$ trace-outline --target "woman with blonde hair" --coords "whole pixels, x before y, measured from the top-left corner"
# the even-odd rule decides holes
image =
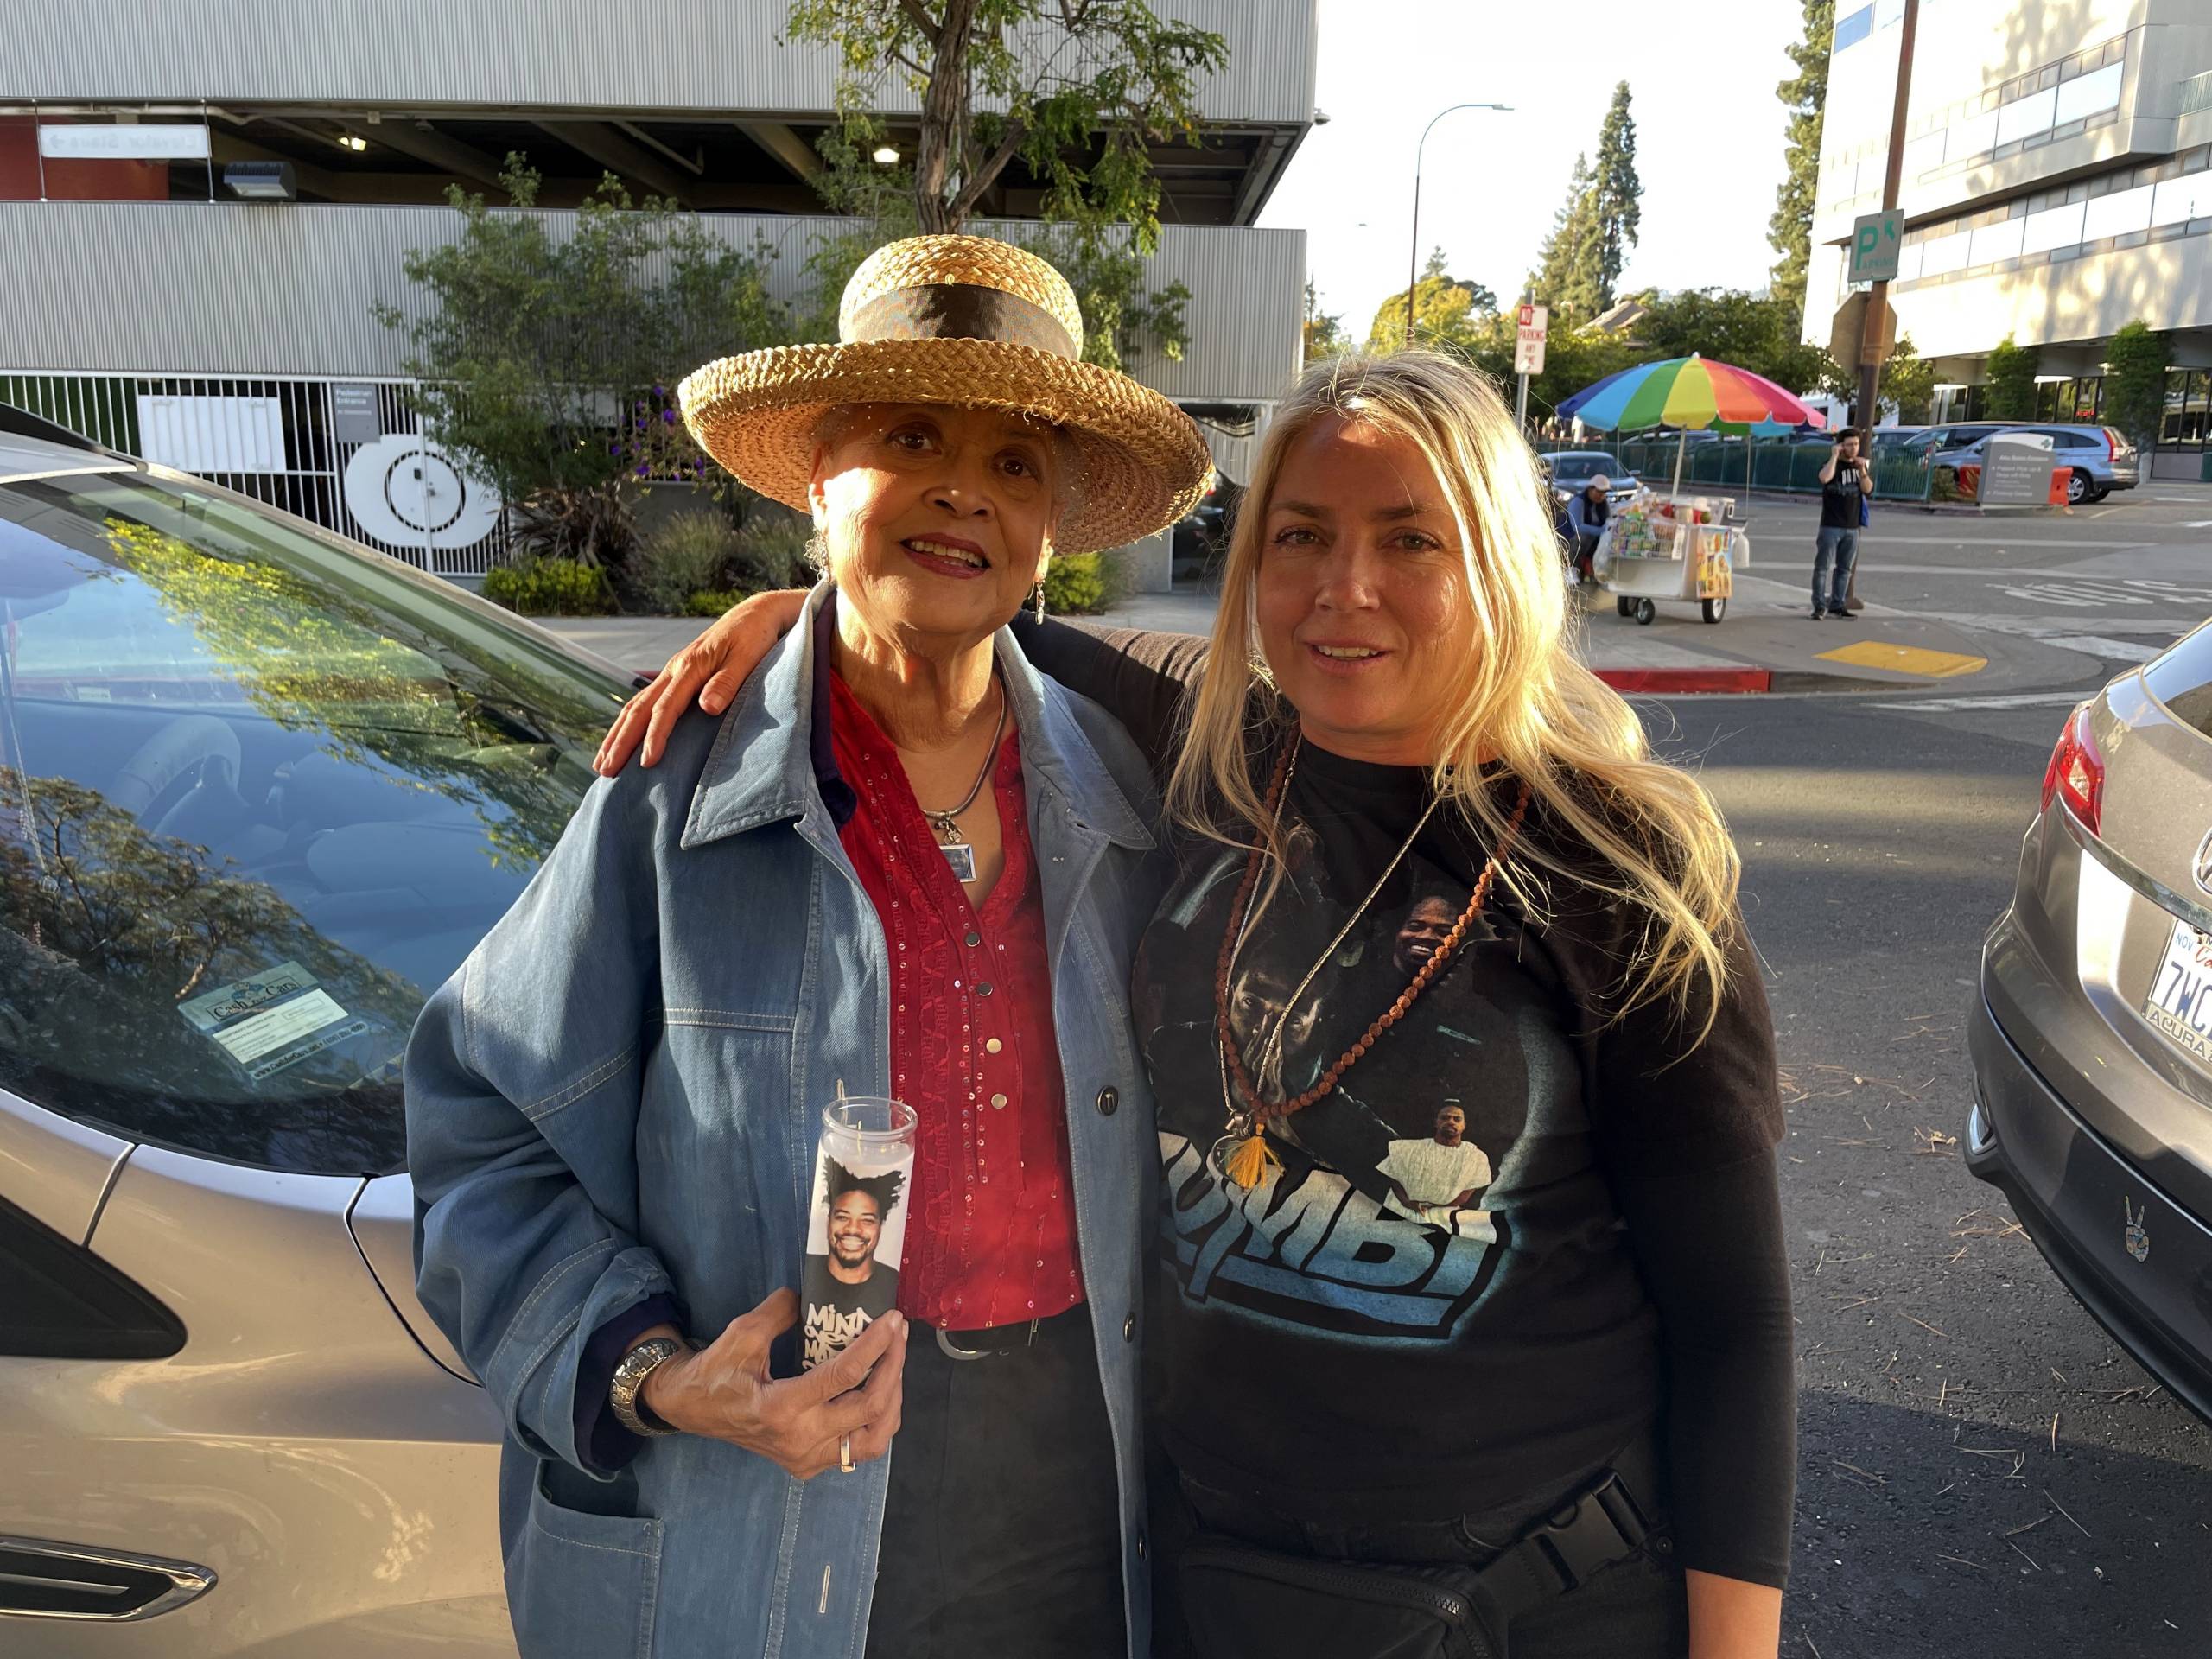
[[[1202,1654],[1638,1656],[1772,1659],[1787,1566],[1795,1446],[1789,1295],[1772,1154],[1781,1133],[1770,1016],[1736,900],[1738,861],[1713,804],[1693,778],[1654,757],[1634,712],[1572,655],[1544,495],[1531,456],[1490,383],[1453,359],[1418,353],[1320,365],[1278,408],[1233,535],[1211,640],[1023,624],[1024,647],[1046,672],[1112,709],[1154,759],[1178,828],[1178,877],[1146,931],[1131,996],[1157,1105],[1162,1164],[1160,1268],[1151,1307],[1158,1648]],[[767,595],[728,614],[632,702],[601,754],[615,768],[642,737],[647,762],[690,698],[724,702],[792,607]]]

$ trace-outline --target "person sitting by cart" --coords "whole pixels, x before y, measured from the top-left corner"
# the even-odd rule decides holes
[[[1574,562],[1580,580],[1586,583],[1594,580],[1592,563],[1597,545],[1603,535],[1609,515],[1610,477],[1601,474],[1593,476],[1584,488],[1567,501],[1567,518],[1575,537]]]

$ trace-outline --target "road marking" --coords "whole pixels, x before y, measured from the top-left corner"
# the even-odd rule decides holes
[[[2022,601],[2069,608],[2091,608],[2170,604],[2194,609],[2212,602],[2212,588],[2144,578],[2113,580],[2078,578],[2050,580],[2015,585],[1994,582],[1986,584],[1994,590]]]
[[[2179,527],[2190,529],[2201,529],[2212,528],[2212,519],[2203,521],[2187,521]]]
[[[1856,666],[1883,669],[1930,677],[1952,677],[1978,671],[1988,664],[1986,658],[1867,639],[1818,654],[1819,658]]]
[[[1944,712],[1979,709],[2002,709],[2075,705],[2083,700],[2078,692],[2040,692],[1916,700],[1884,701],[1870,705],[1883,709],[1919,712]]]
[[[2043,637],[2042,643],[2116,661],[2136,663],[2146,662],[2158,655],[2163,648],[2099,636],[2052,635]]]

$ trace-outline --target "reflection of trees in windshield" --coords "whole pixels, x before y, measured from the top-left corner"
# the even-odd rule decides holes
[[[539,720],[556,721],[563,734],[597,734],[609,711],[547,677],[512,698],[484,664],[449,668],[450,647],[410,627],[403,617],[362,602],[334,579],[304,575],[255,550],[202,546],[148,524],[109,516],[105,539],[117,562],[148,585],[174,620],[190,629],[211,659],[209,669],[233,681],[266,716],[286,729],[325,732],[327,749],[357,765],[371,755],[405,775],[406,786],[430,790],[470,806],[484,824],[493,860],[536,865],[550,851],[580,796],[583,780],[563,766],[555,734],[538,729]]]
[[[0,824],[0,1083],[56,1109],[202,1152],[291,1169],[366,1173],[395,1167],[404,1151],[398,1080],[385,1073],[403,1046],[423,994],[404,978],[327,941],[274,888],[207,864],[204,849],[154,836],[92,790],[60,778],[28,778]],[[302,1059],[257,1083],[184,1016],[181,1002],[287,962],[296,963],[349,1017],[370,1022],[369,1033]]]

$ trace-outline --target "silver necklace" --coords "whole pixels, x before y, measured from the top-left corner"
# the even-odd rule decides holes
[[[976,880],[975,849],[961,833],[957,820],[972,806],[992,771],[1004,732],[1007,710],[1005,692],[1001,689],[1001,703],[994,734],[979,772],[967,794],[958,804],[946,811],[920,808],[956,879],[965,884]]]

